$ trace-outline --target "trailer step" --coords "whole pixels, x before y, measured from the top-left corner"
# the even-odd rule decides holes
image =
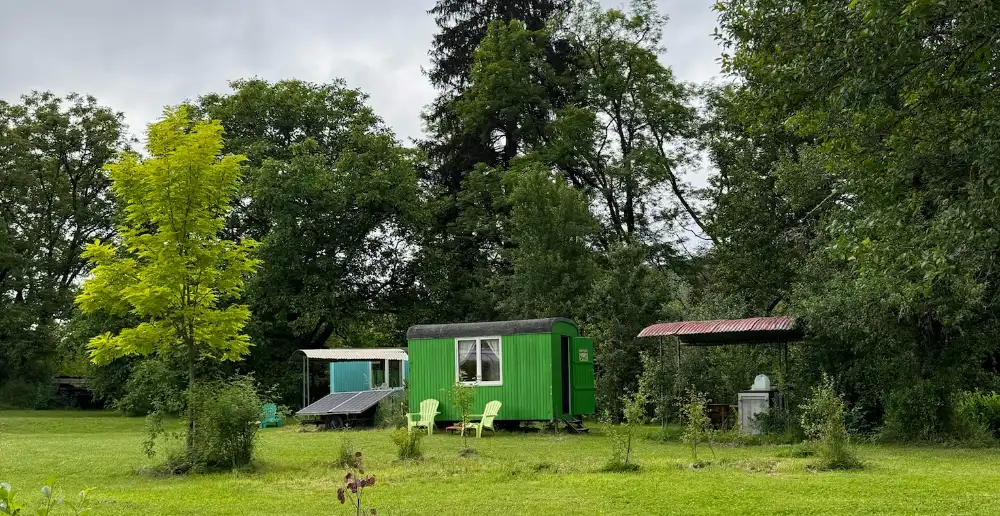
[[[579,434],[584,433],[588,433],[589,429],[585,427],[583,423],[580,419],[570,418],[566,418],[561,420],[565,425],[569,433]]]

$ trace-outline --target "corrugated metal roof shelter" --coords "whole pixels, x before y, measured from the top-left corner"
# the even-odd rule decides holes
[[[645,328],[639,333],[638,337],[676,336],[683,343],[693,345],[754,344],[771,343],[781,344],[801,340],[803,332],[796,324],[795,318],[785,316],[725,320],[687,321],[654,324]]]
[[[357,392],[361,390],[371,390],[401,387],[407,375],[408,354],[406,350],[401,348],[322,348],[320,349],[298,349],[292,355],[290,360],[302,359],[302,407],[307,407],[316,399],[311,396],[312,387],[316,380],[310,372],[310,362],[314,360],[329,362],[330,394],[339,391]]]

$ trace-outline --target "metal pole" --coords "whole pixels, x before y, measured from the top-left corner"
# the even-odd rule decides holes
[[[679,401],[681,397],[681,384],[682,380],[681,373],[681,358],[680,341],[678,337],[674,337],[676,344],[676,366],[675,385],[676,391],[675,395]]]
[[[665,428],[666,421],[667,405],[662,378],[658,381],[659,385],[660,405],[661,430]],[[663,345],[665,337],[661,336],[658,340],[659,348],[659,359],[658,368],[660,369],[659,373],[662,374],[662,369],[664,365],[663,349]]]

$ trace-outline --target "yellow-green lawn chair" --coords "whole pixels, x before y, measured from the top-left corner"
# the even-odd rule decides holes
[[[483,415],[474,415],[469,417],[477,417],[481,420],[477,422],[471,422],[462,428],[462,434],[463,436],[466,429],[475,429],[477,438],[481,437],[483,428],[488,428],[495,433],[494,420],[497,417],[502,404],[498,401],[489,401],[485,407]]]
[[[420,413],[406,413],[408,430],[415,428],[427,428],[428,435],[431,435],[434,425],[435,416],[439,414],[438,409],[439,402],[434,399],[425,399],[420,404]]]

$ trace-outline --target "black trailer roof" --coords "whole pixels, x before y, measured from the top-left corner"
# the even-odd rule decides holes
[[[564,322],[577,327],[572,320],[560,317],[539,319],[503,321],[465,323],[418,325],[410,327],[407,332],[407,340],[422,339],[468,337],[497,336],[524,334],[532,334],[551,333],[555,323]]]

